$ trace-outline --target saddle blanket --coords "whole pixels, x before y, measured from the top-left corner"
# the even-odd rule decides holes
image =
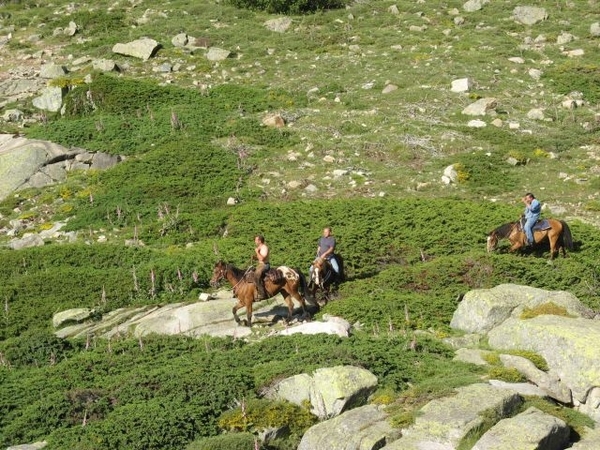
[[[547,219],[541,219],[534,225],[533,230],[539,230],[543,231],[546,230],[551,229],[551,227]]]

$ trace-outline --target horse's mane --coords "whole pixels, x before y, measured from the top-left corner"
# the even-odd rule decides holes
[[[238,268],[232,264],[224,261],[219,261],[218,265],[219,264],[225,266],[227,270],[234,274],[235,278],[241,278],[247,272],[245,271],[247,270]]]
[[[496,235],[500,238],[507,238],[510,234],[515,223],[514,222],[510,222],[504,224],[493,230],[490,234],[492,234]]]

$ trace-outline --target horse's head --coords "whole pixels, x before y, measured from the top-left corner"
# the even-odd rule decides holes
[[[312,267],[312,279],[316,285],[320,285],[323,283],[327,267],[327,263],[326,259],[319,257],[313,262]]]
[[[489,233],[487,237],[487,252],[491,252],[495,250],[497,247],[499,239],[498,234],[494,231],[490,233]]]
[[[216,263],[216,264],[213,271],[213,275],[210,281],[210,285],[213,287],[217,287],[220,281],[226,277],[228,268],[227,269],[227,264],[222,261],[220,261]]]

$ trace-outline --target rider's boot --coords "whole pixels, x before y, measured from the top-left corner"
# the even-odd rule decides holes
[[[257,283],[256,285],[257,295],[256,300],[263,300],[267,298],[268,298],[263,284],[261,283]]]

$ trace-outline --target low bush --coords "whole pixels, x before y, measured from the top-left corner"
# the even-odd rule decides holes
[[[199,439],[189,444],[185,447],[185,450],[246,450],[256,448],[257,437],[251,433],[245,432],[234,432],[236,433],[231,433]]]
[[[338,9],[343,8],[346,4],[346,0],[227,0],[232,5],[239,8],[264,11],[271,14],[302,14],[331,9]]]

